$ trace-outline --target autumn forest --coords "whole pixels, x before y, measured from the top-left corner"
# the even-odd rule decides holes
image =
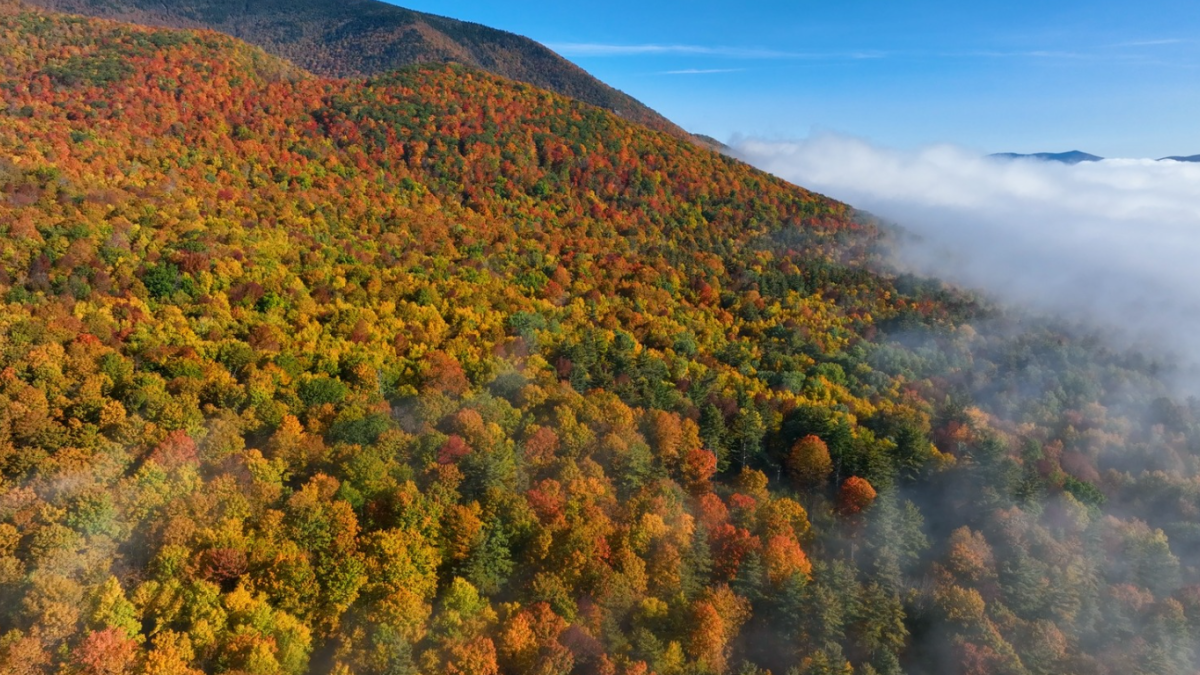
[[[154,29],[52,13],[0,0],[0,673],[19,675],[304,675],[599,675],[1196,674],[1200,662],[1200,403],[1172,395],[1160,360],[936,281],[893,271],[886,256],[894,231],[869,216],[706,149],[565,97],[461,65],[419,65],[365,79],[324,79],[219,33]]]

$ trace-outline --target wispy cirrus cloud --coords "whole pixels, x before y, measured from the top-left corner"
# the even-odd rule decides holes
[[[666,75],[697,75],[720,74],[746,72],[745,68],[715,68],[713,69],[687,69],[664,71],[657,74]]]
[[[662,55],[677,55],[710,56],[743,59],[810,59],[814,60],[835,59],[864,59],[881,58],[888,56],[886,52],[866,50],[862,51],[834,52],[802,52],[760,48],[688,45],[680,44],[615,44],[593,43],[549,43],[548,47],[565,56],[572,57],[608,57]]]
[[[929,58],[943,60],[1024,60],[1029,62],[1087,64],[1102,64],[1152,66],[1176,68],[1195,68],[1197,64],[1194,59],[1186,58],[1165,59],[1154,54],[1128,47],[1122,48],[1114,45],[1105,48],[1085,51],[1039,50],[1019,50],[1015,51],[993,50],[982,50],[958,52],[918,53],[904,54],[916,58]]]
[[[1190,40],[1170,39],[1139,40],[1081,49],[1028,49],[1024,50],[978,49],[957,51],[919,50],[895,51],[871,49],[840,51],[794,51],[766,48],[649,43],[645,44],[618,44],[574,42],[551,43],[546,46],[567,57],[694,56],[746,60],[850,61],[896,58],[907,59],[968,60],[975,59],[1025,59],[1034,61],[1093,62],[1111,61],[1157,63],[1150,55],[1130,50],[1188,44]],[[662,74],[705,74],[713,72],[727,72],[727,69],[686,69]],[[1158,65],[1180,65],[1169,63],[1161,63]]]
[[[939,54],[939,56],[950,58],[973,58],[1019,58],[1042,59],[1089,59],[1096,58],[1096,55],[1087,53],[1071,51],[1039,50],[1011,51],[989,50]]]
[[[550,43],[549,47],[565,56],[628,56],[651,55],[689,55],[722,56],[740,58],[786,58],[792,55],[788,52],[766,49],[725,47],[710,47],[694,45],[670,44],[615,44],[593,43]]]
[[[1141,40],[1122,42],[1111,45],[1113,47],[1121,48],[1140,47],[1165,46],[1184,44],[1191,41],[1175,38],[1170,38],[1166,39],[1157,39]]]

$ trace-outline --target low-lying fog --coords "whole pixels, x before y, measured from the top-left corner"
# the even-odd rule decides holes
[[[1123,340],[1163,347],[1179,355],[1189,367],[1200,365],[1200,164],[1118,159],[1072,165],[1034,160],[1002,160],[951,145],[932,146],[916,151],[898,151],[843,135],[823,134],[790,143],[745,138],[733,144],[734,155],[787,180],[846,202],[900,225],[915,235],[899,250],[901,261],[918,271],[982,289],[1009,303],[1095,324]],[[1180,383],[1193,393],[1200,390],[1200,381]]]

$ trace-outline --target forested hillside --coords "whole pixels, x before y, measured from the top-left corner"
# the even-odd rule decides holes
[[[594,78],[584,70],[531,39],[481,25],[410,10],[376,0],[188,0],[165,2],[158,0],[31,0],[31,4],[53,10],[164,27],[217,30],[258,46],[318,74],[333,77],[371,76],[418,63],[456,63],[476,67],[501,76],[545,88],[608,110],[632,121],[686,138],[688,134],[646,105]]]
[[[971,673],[1195,674],[1200,616],[1200,403],[1174,401],[1157,379],[1165,365],[1013,314],[935,281],[891,274],[878,261],[885,233],[849,208],[691,144],[558,95],[460,66],[415,67],[365,81],[320,79],[223,35],[142,28],[48,13],[0,0],[0,672],[19,674],[546,674],[646,675]]]

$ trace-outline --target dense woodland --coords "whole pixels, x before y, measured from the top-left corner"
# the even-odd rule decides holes
[[[378,0],[133,0],[30,0],[30,4],[48,9],[163,27],[216,30],[264,48],[269,53],[287,59],[314,73],[331,77],[367,77],[418,63],[458,63],[547,89],[614,112],[629,120],[688,139],[690,135],[642,103],[596,79],[581,68],[531,39],[477,24],[409,10]],[[696,136],[695,141],[710,146],[714,140]]]
[[[419,66],[366,81],[320,79],[223,35],[148,29],[52,14],[0,0],[0,672],[21,675],[355,674],[564,675],[1134,674],[1192,675],[1200,666],[1200,404],[1170,398],[1159,362],[1013,313],[938,282],[887,272],[885,232],[847,207],[680,140],[536,88],[458,66]]]

